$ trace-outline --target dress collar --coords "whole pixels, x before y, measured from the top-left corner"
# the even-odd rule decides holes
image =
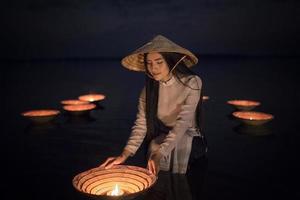
[[[160,85],[167,86],[171,85],[175,82],[175,78],[173,74],[172,76],[169,80],[165,81],[160,81]]]

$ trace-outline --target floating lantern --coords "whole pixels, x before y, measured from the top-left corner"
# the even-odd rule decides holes
[[[60,112],[59,110],[45,109],[41,110],[32,110],[21,113],[21,115],[25,117],[30,119],[31,120],[36,123],[44,123],[49,122],[55,118]]]
[[[89,102],[88,101],[84,101],[75,99],[71,99],[69,100],[65,100],[61,101],[61,104],[66,105],[79,105],[88,104]]]
[[[135,166],[121,165],[116,165],[109,169],[106,169],[98,167],[81,173],[73,178],[73,186],[79,191],[87,195],[104,199],[114,198],[113,199],[119,198],[122,199],[130,199],[142,194],[148,190],[156,182],[157,178],[154,174],[150,173],[149,170],[139,167]]]
[[[237,109],[239,110],[243,110],[247,111],[251,110],[257,106],[261,105],[259,104],[261,103],[257,101],[247,100],[230,100],[228,101],[227,102],[227,103],[233,106]]]
[[[77,115],[83,114],[86,113],[91,110],[95,108],[96,106],[95,104],[89,103],[88,104],[76,105],[67,105],[63,106],[63,109],[67,111],[72,114]]]
[[[204,102],[208,100],[209,100],[210,97],[208,96],[203,96],[202,99]]]
[[[238,112],[233,112],[232,115],[240,120],[246,124],[251,125],[260,125],[264,124],[269,121],[271,121],[274,117],[273,115],[261,112],[247,111],[236,111]]]
[[[101,94],[86,94],[88,95],[84,95],[77,97],[80,99],[78,100],[92,102],[97,102],[102,100],[105,99],[105,95]]]

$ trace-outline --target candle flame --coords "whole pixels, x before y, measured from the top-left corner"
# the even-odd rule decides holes
[[[118,196],[120,192],[118,184],[117,183],[111,193],[111,196]]]

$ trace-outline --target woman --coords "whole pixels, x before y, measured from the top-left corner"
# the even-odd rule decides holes
[[[157,174],[161,170],[184,174],[186,173],[192,149],[193,138],[196,138],[202,142],[198,148],[207,150],[203,135],[199,131],[200,125],[199,118],[202,97],[201,94],[202,83],[200,78],[188,68],[197,63],[198,60],[195,55],[164,37],[160,34],[128,56],[122,59],[122,65],[131,70],[146,72],[146,84],[140,95],[137,118],[133,127],[131,134],[123,151],[120,156],[108,158],[100,167],[108,168],[125,162],[129,156],[133,156],[136,152],[145,138],[148,146],[148,160],[147,167],[152,173]]]

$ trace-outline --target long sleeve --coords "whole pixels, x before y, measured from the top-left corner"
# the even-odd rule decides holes
[[[169,155],[170,153],[174,148],[176,144],[181,138],[187,130],[192,125],[195,118],[195,111],[200,98],[200,93],[202,85],[201,79],[198,77],[189,80],[188,85],[188,86],[192,88],[188,88],[188,92],[187,96],[183,102],[183,104],[181,105],[179,113],[176,118],[175,124],[168,134],[167,135],[164,140],[161,144],[159,150],[162,155],[165,156]]]
[[[145,101],[146,92],[144,87],[139,98],[138,111],[134,125],[132,128],[131,134],[124,149],[130,152],[131,154],[129,155],[133,156],[136,152],[140,146],[144,139],[147,131],[146,121],[145,112],[145,105],[146,99]]]

